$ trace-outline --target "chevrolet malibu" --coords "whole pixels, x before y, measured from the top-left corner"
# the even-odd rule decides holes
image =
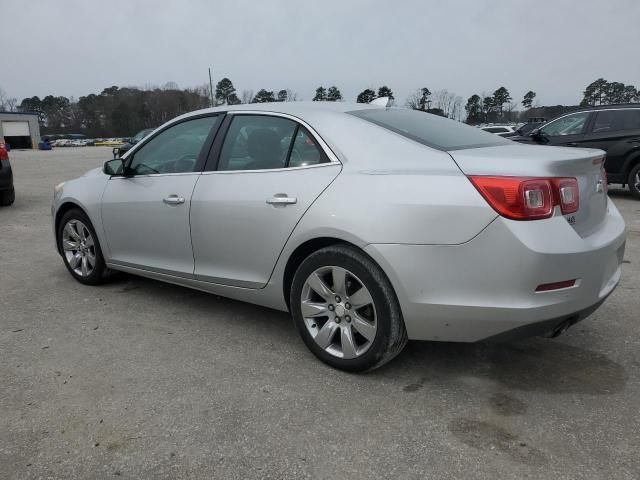
[[[95,285],[106,281],[112,271],[122,271],[290,312],[305,344],[322,362],[347,371],[364,371],[380,366],[398,354],[409,339],[468,342],[508,340],[531,335],[556,335],[593,312],[619,283],[625,243],[625,225],[616,207],[607,198],[603,151],[518,144],[447,119],[417,111],[347,103],[274,103],[218,107],[180,116],[157,129],[123,156],[55,188],[52,210],[56,246],[70,274],[82,284]]]

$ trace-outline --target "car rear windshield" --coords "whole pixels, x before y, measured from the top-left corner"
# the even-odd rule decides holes
[[[456,121],[421,111],[389,108],[390,109],[366,109],[346,112],[394,132],[412,140],[433,148],[445,151],[505,145],[511,144],[511,141]]]

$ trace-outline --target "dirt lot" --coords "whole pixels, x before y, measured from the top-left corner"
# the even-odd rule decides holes
[[[111,156],[109,148],[92,147],[45,152],[11,151],[17,194],[15,206],[0,210],[0,479],[47,478],[215,478],[226,479],[267,478],[363,478],[441,478],[640,479],[640,204],[622,189],[612,189],[611,196],[625,216],[629,231],[622,284],[598,312],[557,339],[534,339],[511,345],[476,345],[411,342],[403,354],[386,367],[366,375],[351,375],[330,369],[316,360],[300,341],[286,314],[128,275],[104,287],[84,287],[71,278],[54,248],[49,211],[53,185],[100,164]]]

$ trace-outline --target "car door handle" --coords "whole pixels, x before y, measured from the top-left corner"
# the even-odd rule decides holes
[[[168,205],[177,205],[181,204],[185,202],[185,198],[177,195],[171,195],[163,199],[163,202]]]
[[[274,196],[266,200],[266,203],[272,205],[289,205],[297,203],[297,197],[290,197],[286,194],[275,194]]]
[[[571,143],[567,143],[566,146],[573,147],[577,147],[579,144],[575,142],[569,142]]]

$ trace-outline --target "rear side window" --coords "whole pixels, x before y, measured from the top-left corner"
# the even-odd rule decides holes
[[[348,113],[394,132],[424,145],[443,151],[504,145],[511,145],[511,141],[453,120],[424,112],[406,109],[367,109],[352,111]]]
[[[221,150],[218,169],[223,171],[238,170],[263,170],[305,166],[323,163],[328,160],[307,130],[296,122],[282,117],[263,115],[243,115],[234,115]]]
[[[309,133],[304,127],[300,126],[297,131],[291,150],[288,167],[294,167],[314,165],[328,161],[320,148],[313,139]]]
[[[640,109],[629,109],[627,110],[609,110],[597,112],[595,122],[593,129],[593,133],[639,129],[640,129]]]

